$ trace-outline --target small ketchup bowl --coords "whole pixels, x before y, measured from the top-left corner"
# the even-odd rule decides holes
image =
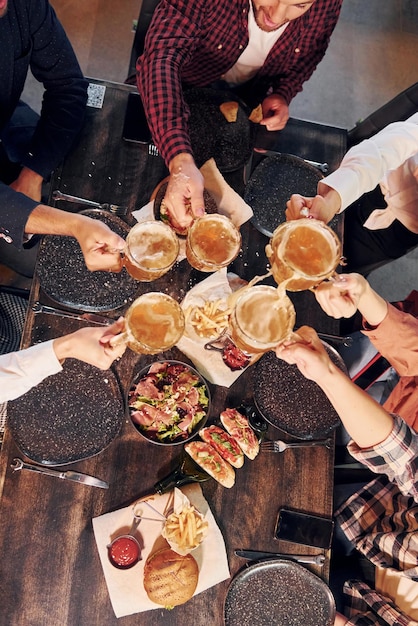
[[[119,569],[128,569],[134,566],[141,558],[141,548],[139,543],[132,535],[126,534],[128,535],[121,535],[117,537],[107,546],[108,550],[108,556],[110,561],[113,566]]]

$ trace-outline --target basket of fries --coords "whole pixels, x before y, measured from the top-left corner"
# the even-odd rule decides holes
[[[198,511],[190,502],[188,498],[179,489],[175,488],[174,493],[174,501],[173,512],[168,515],[163,527],[162,534],[172,549],[180,555],[184,555],[188,554],[200,546],[208,532],[208,523],[203,514]]]
[[[218,298],[211,300],[206,300],[202,297],[193,304],[191,304],[184,309],[185,321],[185,333],[192,339],[204,340],[207,341],[219,337],[228,327],[231,310],[228,306],[227,298]]]

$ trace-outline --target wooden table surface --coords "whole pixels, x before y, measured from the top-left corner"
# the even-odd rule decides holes
[[[93,534],[92,518],[128,505],[145,493],[175,465],[180,453],[178,446],[164,447],[145,442],[126,420],[120,434],[105,450],[91,458],[72,464],[70,468],[105,479],[111,487],[106,491],[29,472],[13,472],[9,464],[15,456],[22,456],[7,428],[0,458],[0,573],[1,589],[0,626],[86,626],[186,624],[220,626],[223,622],[223,604],[230,580],[218,584],[170,612],[160,609],[115,619]],[[249,548],[276,551],[301,552],[301,546],[285,544],[272,539],[279,507],[285,506],[325,516],[332,514],[333,466],[333,449],[318,448],[288,450],[281,454],[263,453],[236,472],[236,485],[228,491],[212,479],[202,484],[202,489],[225,540],[231,577],[244,566],[244,561],[234,555],[234,548]],[[130,86],[93,81],[106,87],[103,108],[89,108],[80,142],[53,178],[52,189],[100,202],[124,205],[131,211],[145,205],[157,183],[167,174],[161,158],[148,154],[147,147],[122,140],[123,115]],[[29,308],[37,299],[50,304],[34,279],[22,347],[66,333],[86,323],[68,318],[33,314]],[[231,268],[243,278],[249,279],[265,270],[267,262],[263,249],[268,240],[248,223],[242,227],[243,251]],[[190,286],[205,277],[182,261],[166,276],[151,284],[138,283],[138,295],[149,290],[166,291],[180,300]],[[212,398],[211,419],[215,419],[226,406],[235,406],[252,398],[253,368],[248,368],[230,388],[211,386]],[[309,292],[291,295],[297,311],[297,326],[306,323],[323,332],[338,334],[338,324],[324,315]],[[119,378],[123,396],[129,387],[133,374],[152,359],[128,351],[113,368]],[[231,185],[242,192],[242,171],[226,176]],[[326,580],[329,573],[328,557],[326,566],[306,566]],[[160,357],[188,361],[175,347]],[[270,427],[268,438],[287,438],[283,432]],[[63,202],[56,205],[71,211],[83,208]],[[320,549],[302,548],[303,552],[320,553]]]

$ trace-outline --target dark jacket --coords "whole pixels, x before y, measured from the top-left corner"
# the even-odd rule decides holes
[[[87,82],[84,78],[71,45],[54,11],[47,0],[10,0],[7,14],[0,19],[0,43],[1,47],[0,64],[0,134],[8,123],[22,94],[29,68],[36,79],[45,86],[40,118],[28,150],[20,163],[46,178],[63,159],[70,149],[83,124],[87,97]],[[0,233],[6,234],[17,247],[21,246],[26,222],[30,213],[38,203],[0,183]]]

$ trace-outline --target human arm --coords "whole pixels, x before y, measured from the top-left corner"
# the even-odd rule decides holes
[[[201,216],[205,213],[205,209],[203,193],[204,183],[202,175],[195,163],[192,155],[186,153],[175,156],[171,161],[169,165],[170,175],[164,199],[167,209],[171,217],[171,221],[175,227],[186,228],[190,225],[195,217]]]
[[[369,326],[377,326],[383,321],[387,314],[388,308],[388,302],[376,292],[362,275],[353,273],[354,274],[341,274],[331,281],[325,281],[316,287],[314,291],[316,299],[326,314],[337,319],[352,317],[358,310],[361,314]]]
[[[323,391],[335,409],[349,434],[360,448],[369,448],[378,444],[385,440],[393,429],[394,418],[388,413],[365,392],[354,384],[331,360],[314,330],[308,327],[302,327],[297,331],[298,341],[293,340],[285,342],[276,348],[276,355],[288,363],[295,364],[305,377],[316,382]]]
[[[25,195],[37,202],[40,202],[41,198],[43,177],[29,168],[23,167],[17,179],[10,184],[10,188]]]
[[[34,78],[42,84],[44,89],[40,118],[28,150],[21,164],[45,178],[61,162],[72,146],[83,124],[87,99],[87,91],[88,81],[84,78],[72,47],[61,24],[57,18],[54,10],[46,0],[31,3],[26,18],[29,22],[23,26],[21,47],[31,51],[29,57],[30,68]],[[19,21],[25,19],[19,15]]]
[[[290,22],[270,53],[260,73],[260,78],[269,77],[270,91],[283,97],[289,105],[296,94],[302,91],[304,83],[309,80],[318,65],[324,57],[340,14],[342,0],[325,0],[321,2],[315,2],[306,13],[299,18]],[[309,100],[306,105],[309,107]]]
[[[363,333],[368,337],[375,347],[390,363],[400,376],[418,376],[418,320],[415,316],[398,309],[376,293],[366,279],[358,274],[342,274],[331,282],[326,281],[322,283],[314,290],[315,296],[322,309],[329,315],[337,319],[350,317],[358,310],[363,318]],[[404,392],[406,401],[408,393]]]
[[[103,327],[97,328],[82,328],[68,335],[32,346],[24,350],[0,356],[0,402],[5,402],[19,397],[38,384],[47,377],[55,374],[62,370],[62,366],[60,362],[66,358],[76,358],[103,369],[108,369],[115,358],[121,357],[126,346],[119,346],[112,348],[109,343],[111,336],[120,333],[125,325],[122,318],[104,330]]]
[[[372,137],[351,148],[346,154],[337,170],[318,182],[318,195],[314,198],[308,198],[294,194],[287,204],[286,219],[299,219],[301,207],[307,206],[312,217],[328,222],[335,214],[343,211],[356,200],[369,191],[373,190],[385,177],[390,171],[398,168],[408,159],[418,152],[418,112],[405,121],[392,123]]]
[[[30,214],[24,231],[29,234],[42,234],[72,236],[76,238],[82,250],[87,268],[91,271],[101,270],[108,271],[119,271],[121,267],[120,251],[125,247],[125,240],[115,233],[104,223],[81,214],[64,211],[45,205],[39,204]]]

